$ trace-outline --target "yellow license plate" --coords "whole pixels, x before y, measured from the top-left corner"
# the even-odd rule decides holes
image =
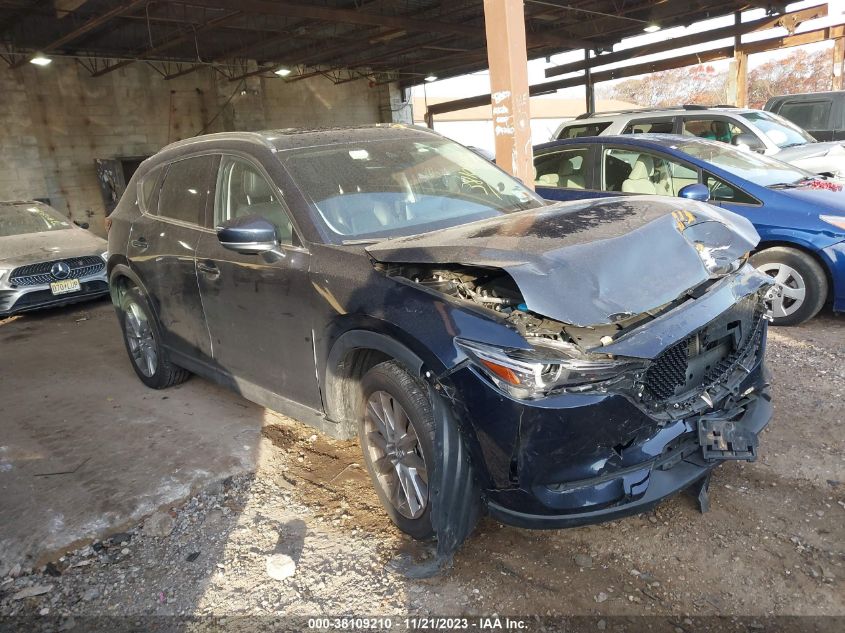
[[[70,279],[53,282],[50,284],[50,288],[53,295],[60,295],[80,291],[81,287],[79,279]]]

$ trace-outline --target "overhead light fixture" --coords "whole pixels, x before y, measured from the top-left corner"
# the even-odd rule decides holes
[[[424,81],[429,82],[433,82],[437,80],[439,78],[438,77],[432,74],[427,76],[424,79]]]
[[[45,66],[49,65],[52,61],[52,59],[44,55],[39,53],[30,59],[30,63],[40,66]]]
[[[280,77],[285,77],[291,74],[292,71],[288,68],[282,67],[273,72]]]
[[[652,23],[644,27],[644,32],[649,33],[653,33],[661,30],[662,27],[660,25]]]

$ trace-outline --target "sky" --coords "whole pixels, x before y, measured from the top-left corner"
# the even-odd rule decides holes
[[[455,99],[490,93],[489,75],[486,70],[468,75],[430,83],[413,88],[413,96]],[[723,17],[699,22],[686,27],[677,27],[626,39],[612,49],[616,51],[733,24],[733,14]],[[552,56],[549,63],[543,59],[528,62],[528,77],[530,85],[576,76],[579,72],[545,79],[544,68],[583,59],[583,51],[579,50]],[[796,33],[817,29],[829,25],[845,23],[845,0],[832,0],[828,3],[828,18],[806,22],[800,25]],[[712,42],[708,44],[678,49],[674,51],[641,57],[635,61],[639,63],[731,45],[734,41],[730,38]],[[769,60],[787,56],[793,49],[782,49],[774,51],[749,56],[750,69]],[[788,34],[786,29],[780,28],[744,36],[742,42],[749,42]],[[549,96],[553,98],[584,98],[584,87],[563,89]],[[787,12],[822,4],[821,0],[807,0],[787,5]],[[742,22],[766,17],[763,8],[742,13]],[[830,41],[818,44],[805,46],[805,50],[815,50],[831,46]],[[718,70],[728,67],[728,59],[711,63]],[[630,64],[625,62],[606,65],[603,70]],[[611,86],[616,82],[611,81],[597,85],[605,87]]]

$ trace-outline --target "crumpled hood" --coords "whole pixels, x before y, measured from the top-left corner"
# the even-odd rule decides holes
[[[608,324],[629,315],[642,313],[664,305],[711,278],[703,263],[706,256],[732,261],[753,249],[760,239],[750,221],[707,204],[681,199],[650,196],[636,196],[562,203],[502,216],[421,235],[386,240],[366,248],[373,258],[380,262],[471,265],[504,269],[515,280],[530,311],[570,324],[582,326]]]
[[[86,230],[77,228],[69,228],[60,230],[49,231],[15,236],[0,237],[0,263],[18,265],[67,258],[84,255],[99,255],[107,250],[108,246],[106,240],[98,237]]]

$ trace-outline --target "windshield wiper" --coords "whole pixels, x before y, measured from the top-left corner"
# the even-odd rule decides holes
[[[790,183],[784,182],[772,184],[767,186],[768,188],[773,189],[780,189],[795,188],[799,187],[799,183],[803,181],[794,182]]]

